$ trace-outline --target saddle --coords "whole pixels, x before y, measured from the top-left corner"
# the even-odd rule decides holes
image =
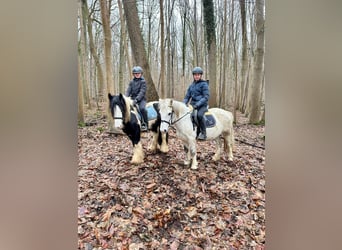
[[[211,112],[207,111],[208,112],[205,112],[204,116],[206,127],[206,128],[210,128],[215,126],[216,125],[216,121],[214,117]],[[193,110],[192,114],[191,115],[191,119],[194,127],[197,126],[198,128],[199,124],[197,115],[197,111]]]
[[[149,120],[153,120],[157,118],[157,112],[153,106],[149,106],[145,108],[147,111],[148,120],[151,121]]]
[[[145,108],[147,112],[148,121],[157,119],[157,114],[158,116],[157,112],[153,106],[147,106],[149,107],[145,107]],[[138,106],[135,106],[137,113],[136,113],[139,120],[142,121],[142,115],[140,110]]]

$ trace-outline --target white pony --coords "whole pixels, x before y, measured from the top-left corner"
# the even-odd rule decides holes
[[[191,163],[191,169],[197,169],[198,163],[196,157],[196,130],[193,125],[191,117],[192,109],[181,102],[170,99],[159,99],[159,110],[161,117],[160,131],[164,133],[168,132],[169,126],[175,127],[177,136],[183,141],[185,151],[187,154],[187,158],[184,162],[185,166]],[[211,127],[207,127],[207,140],[216,140],[216,152],[213,158],[214,162],[220,159],[221,149],[221,145],[220,136],[222,136],[224,140],[224,149],[228,154],[228,158],[231,162],[233,159],[233,154],[232,149],[234,145],[233,116],[231,112],[218,108],[212,108],[208,110],[214,118],[216,122],[215,126]]]

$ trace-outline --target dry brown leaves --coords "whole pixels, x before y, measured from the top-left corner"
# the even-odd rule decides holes
[[[216,163],[211,160],[215,147],[214,141],[198,142],[198,156],[199,168],[195,171],[178,163],[185,157],[181,143],[175,136],[174,130],[170,132],[169,145],[170,150],[167,154],[147,152],[147,148],[152,136],[144,132],[142,142],[146,153],[144,163],[136,166],[129,163],[132,153],[132,144],[125,135],[113,135],[106,133],[106,125],[102,121],[96,125],[79,129],[78,210],[78,249],[189,249],[264,249],[265,241],[265,153],[263,149],[253,147],[239,142],[235,143],[234,162],[228,161],[226,155]],[[235,129],[235,138],[264,147],[264,126],[258,126],[238,124]]]

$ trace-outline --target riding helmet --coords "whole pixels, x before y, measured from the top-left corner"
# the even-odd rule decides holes
[[[142,75],[143,71],[142,68],[140,66],[137,66],[133,67],[132,73],[134,74],[135,73],[141,73]]]
[[[192,70],[192,74],[203,74],[203,71],[201,67],[196,67]]]

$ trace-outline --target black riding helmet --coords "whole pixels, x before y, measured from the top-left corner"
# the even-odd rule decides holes
[[[201,74],[202,76],[203,72],[203,71],[201,67],[196,67],[192,70],[192,74]]]
[[[134,74],[137,73],[141,73],[142,75],[143,71],[142,68],[140,66],[137,66],[133,67],[132,73]]]

